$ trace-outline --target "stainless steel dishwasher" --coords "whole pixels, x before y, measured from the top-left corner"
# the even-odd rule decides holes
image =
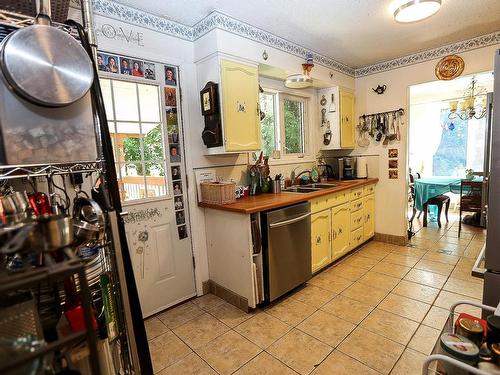
[[[264,245],[264,283],[266,300],[270,302],[274,300],[310,279],[312,275],[311,262],[311,231],[310,204],[306,202],[271,211],[262,214]]]

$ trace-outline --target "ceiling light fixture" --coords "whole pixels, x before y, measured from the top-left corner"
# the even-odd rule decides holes
[[[287,77],[284,83],[285,87],[290,88],[297,89],[301,89],[311,87],[313,83],[313,79],[309,75],[311,70],[314,66],[313,62],[313,58],[311,54],[306,55],[306,61],[302,64],[303,72],[302,74],[294,74]]]
[[[441,0],[412,0],[406,2],[397,8],[394,12],[394,18],[397,22],[406,23],[414,22],[422,20],[427,18],[433,15],[440,9],[441,5]]]

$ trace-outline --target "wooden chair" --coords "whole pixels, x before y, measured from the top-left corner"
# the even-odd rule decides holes
[[[437,219],[438,227],[441,228],[441,223],[440,219],[442,211],[443,205],[445,205],[445,214],[446,222],[448,222],[448,214],[450,203],[450,197],[445,195],[438,195],[427,200],[423,205],[424,218],[423,219],[423,226],[426,227],[427,223],[428,205],[437,205],[438,209]]]
[[[458,237],[460,237],[462,220],[462,212],[466,212],[481,213],[482,209],[482,181],[461,180],[460,195],[460,209],[459,224]]]

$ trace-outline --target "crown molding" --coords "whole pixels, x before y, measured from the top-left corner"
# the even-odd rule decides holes
[[[315,63],[352,77],[362,77],[411,65],[435,59],[451,54],[456,54],[500,43],[500,31],[449,44],[439,47],[404,56],[359,68],[352,68],[328,56],[323,55],[300,45],[219,12],[214,11],[193,26],[187,26],[160,16],[154,15],[138,9],[129,7],[110,0],[94,0],[93,5],[95,13],[182,39],[189,41],[194,41],[215,29],[220,29],[296,56],[305,58],[307,54],[312,54]]]
[[[382,62],[367,66],[355,69],[355,76],[356,78],[391,70],[443,57],[452,54],[457,54],[476,49],[493,45],[500,43],[500,31],[496,32],[453,43],[432,49],[427,50]]]

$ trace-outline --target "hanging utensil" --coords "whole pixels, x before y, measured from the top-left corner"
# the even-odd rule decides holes
[[[322,108],[321,111],[321,126],[323,126],[326,122],[326,108]]]
[[[37,14],[34,25],[22,28],[8,35],[4,40],[0,48],[0,67],[8,83],[17,94],[30,102],[47,107],[60,107],[69,105],[82,98],[89,90],[93,81],[93,75],[92,64],[88,55],[75,38],[68,33],[51,26],[50,13],[50,0],[37,0]]]
[[[336,106],[334,94],[333,92],[331,95],[331,102],[329,108],[329,112],[332,113],[336,112]]]
[[[323,106],[325,106],[327,103],[327,99],[326,101],[325,95],[322,95],[322,97],[320,101],[320,105]]]

